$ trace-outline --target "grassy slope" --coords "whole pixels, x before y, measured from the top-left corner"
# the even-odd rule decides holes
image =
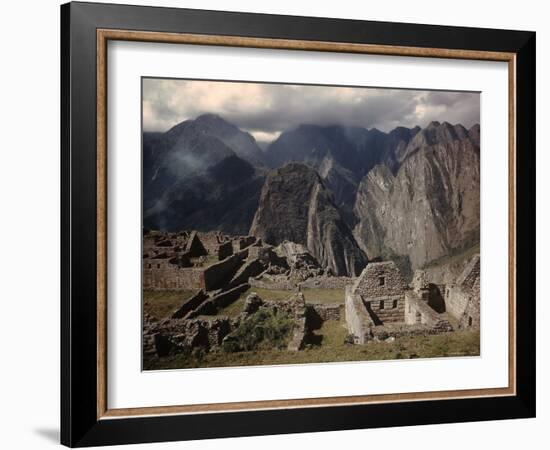
[[[304,295],[307,303],[337,303],[344,304],[345,298],[345,289],[324,289],[312,288],[310,289],[301,289]]]
[[[196,292],[192,290],[165,290],[161,291],[145,290],[143,292],[143,311],[159,320],[164,318],[173,311],[192,295]]]

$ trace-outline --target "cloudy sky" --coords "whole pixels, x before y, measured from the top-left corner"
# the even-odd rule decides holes
[[[215,113],[253,135],[257,140],[266,142],[274,139],[282,132],[304,123],[322,125],[337,124],[370,128],[374,127],[387,132],[398,126],[412,127],[418,125],[424,128],[431,120],[447,121],[453,124],[460,123],[468,128],[480,120],[479,94],[461,92],[339,87],[229,82],[198,81],[165,79],[143,79],[143,126],[145,131],[165,131],[183,120],[192,119],[204,113]]]

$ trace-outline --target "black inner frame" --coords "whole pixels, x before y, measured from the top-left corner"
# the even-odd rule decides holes
[[[272,15],[87,3],[70,3],[61,6],[61,348],[61,442],[68,446],[86,446],[304,432],[535,417],[535,83],[535,32]],[[513,396],[473,398],[271,410],[106,419],[97,420],[97,318],[96,137],[96,32],[98,28],[338,42],[505,52],[516,53],[516,263],[517,267],[516,344],[516,378],[517,394]]]

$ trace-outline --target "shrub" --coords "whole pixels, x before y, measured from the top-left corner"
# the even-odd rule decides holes
[[[294,325],[294,320],[288,315],[282,312],[276,312],[270,309],[260,309],[241,323],[237,329],[225,338],[222,344],[222,349],[226,352],[251,351],[257,349],[260,345],[272,348],[281,348],[285,346],[288,337]]]

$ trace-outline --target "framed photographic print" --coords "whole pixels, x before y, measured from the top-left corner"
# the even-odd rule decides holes
[[[62,328],[62,444],[84,446],[530,417],[535,415],[535,182],[535,33],[530,32],[70,2],[61,8],[62,99]]]

